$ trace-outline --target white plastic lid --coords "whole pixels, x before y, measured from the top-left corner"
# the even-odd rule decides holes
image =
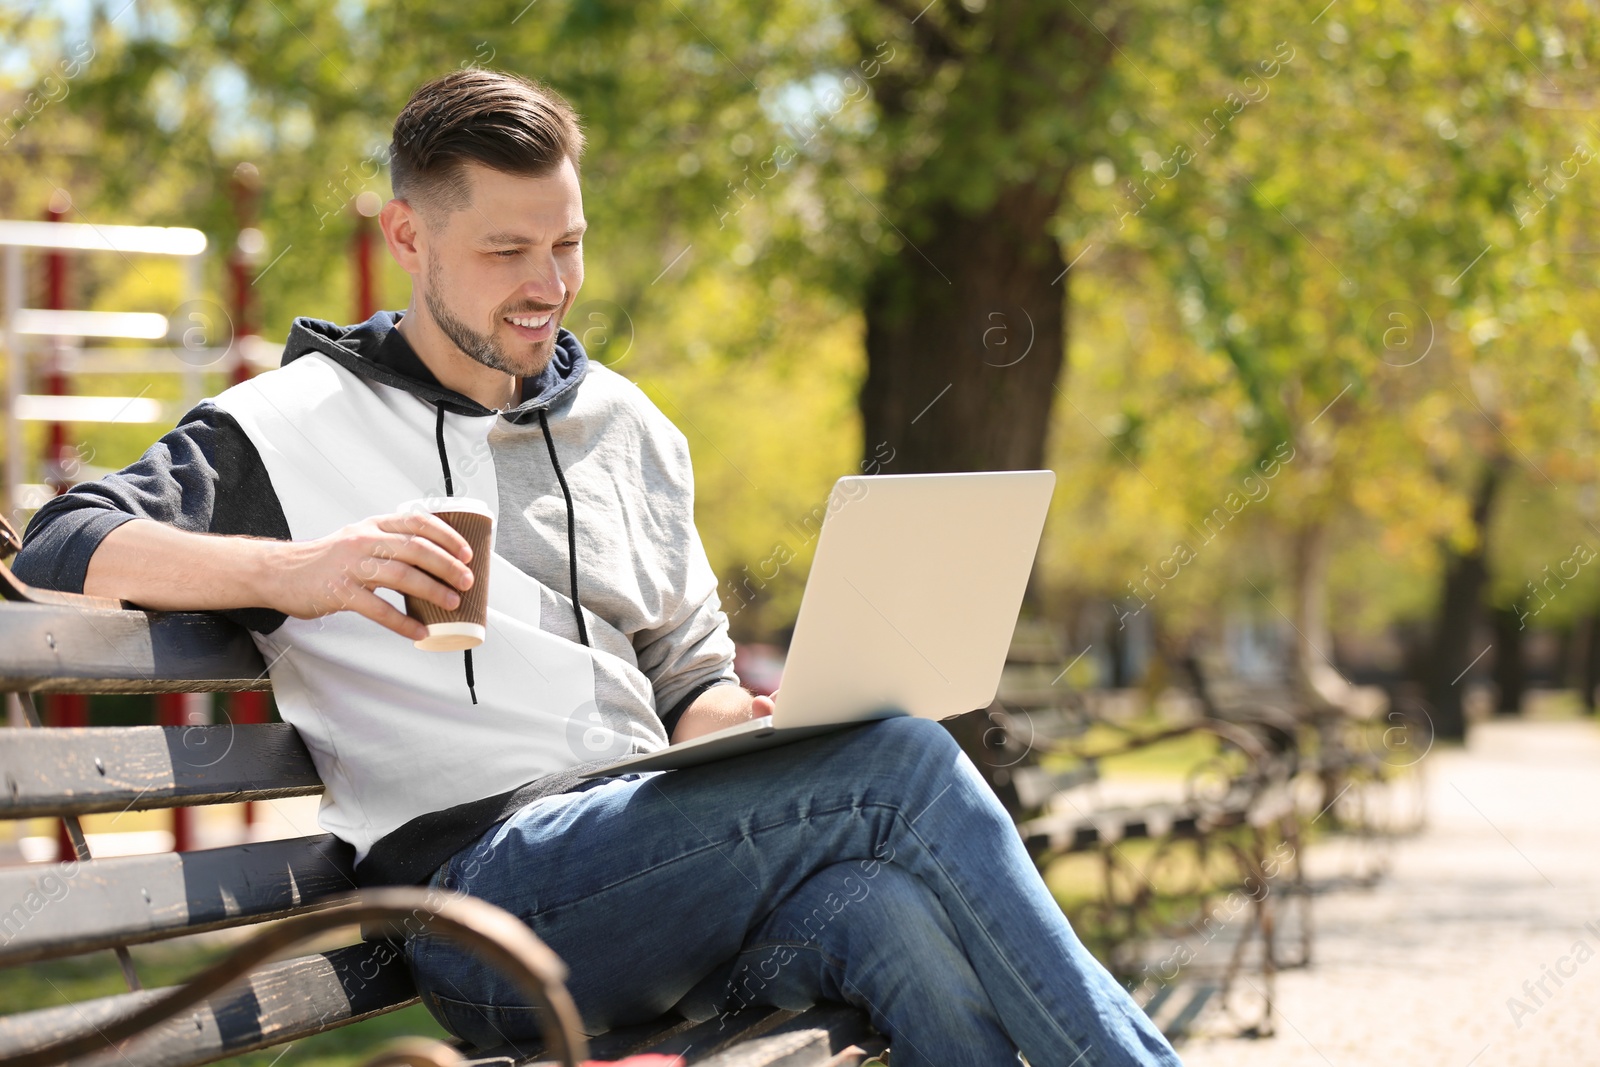
[[[486,638],[486,627],[481,624],[462,622],[428,623],[428,636],[413,642],[416,648],[426,651],[462,651],[481,646]]]

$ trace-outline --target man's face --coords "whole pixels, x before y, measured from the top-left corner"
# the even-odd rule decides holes
[[[556,330],[583,283],[582,237],[585,227],[578,176],[570,160],[564,160],[559,168],[542,177],[513,176],[472,162],[465,165],[460,176],[472,193],[469,206],[423,222],[426,271],[422,286],[425,305],[443,333],[469,357],[493,369],[521,377],[535,376],[547,365],[553,353]]]

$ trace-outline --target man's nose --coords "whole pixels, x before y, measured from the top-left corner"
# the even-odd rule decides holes
[[[567,295],[567,287],[553,255],[529,252],[528,257],[529,269],[520,290],[520,295],[526,300],[537,303],[546,308],[558,307],[564,302]]]

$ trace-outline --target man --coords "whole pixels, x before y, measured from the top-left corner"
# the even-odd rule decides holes
[[[859,1004],[891,1038],[895,1066],[1016,1063],[1019,1048],[1033,1065],[1177,1064],[1173,1051],[1073,934],[977,770],[936,722],[888,720],[688,770],[578,779],[577,772],[631,751],[653,750],[772,710],[740,686],[714,580],[695,527],[687,440],[630,381],[588,360],[576,338],[558,325],[583,284],[582,134],[572,109],[554,93],[510,74],[456,71],[419,89],[395,122],[391,169],[395,196],[380,214],[389,249],[414,282],[409,307],[347,328],[303,317],[292,324],[281,367],[199,405],[131,467],[50,501],[33,520],[15,568],[30,583],[127,599],[148,608],[221,610],[248,626],[267,660],[281,714],[304,737],[327,787],[319,822],[352,846],[362,883],[423,883],[484,898],[517,914],[570,965],[570,989],[591,1031],[650,1018],[674,1008],[695,1019],[758,1002],[794,1008],[824,997]],[[534,1039],[538,1020],[513,987],[452,945],[418,934],[406,947],[424,1001],[447,1028],[482,1046]],[[402,592],[451,608],[471,582],[469,545],[438,518],[396,510],[401,501],[431,495],[480,497],[497,512],[486,643],[462,656],[416,650],[423,627],[402,612]]]

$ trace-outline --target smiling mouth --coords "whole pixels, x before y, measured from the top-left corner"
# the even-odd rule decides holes
[[[540,329],[550,322],[553,315],[553,310],[531,315],[505,316],[505,321],[526,329]]]

